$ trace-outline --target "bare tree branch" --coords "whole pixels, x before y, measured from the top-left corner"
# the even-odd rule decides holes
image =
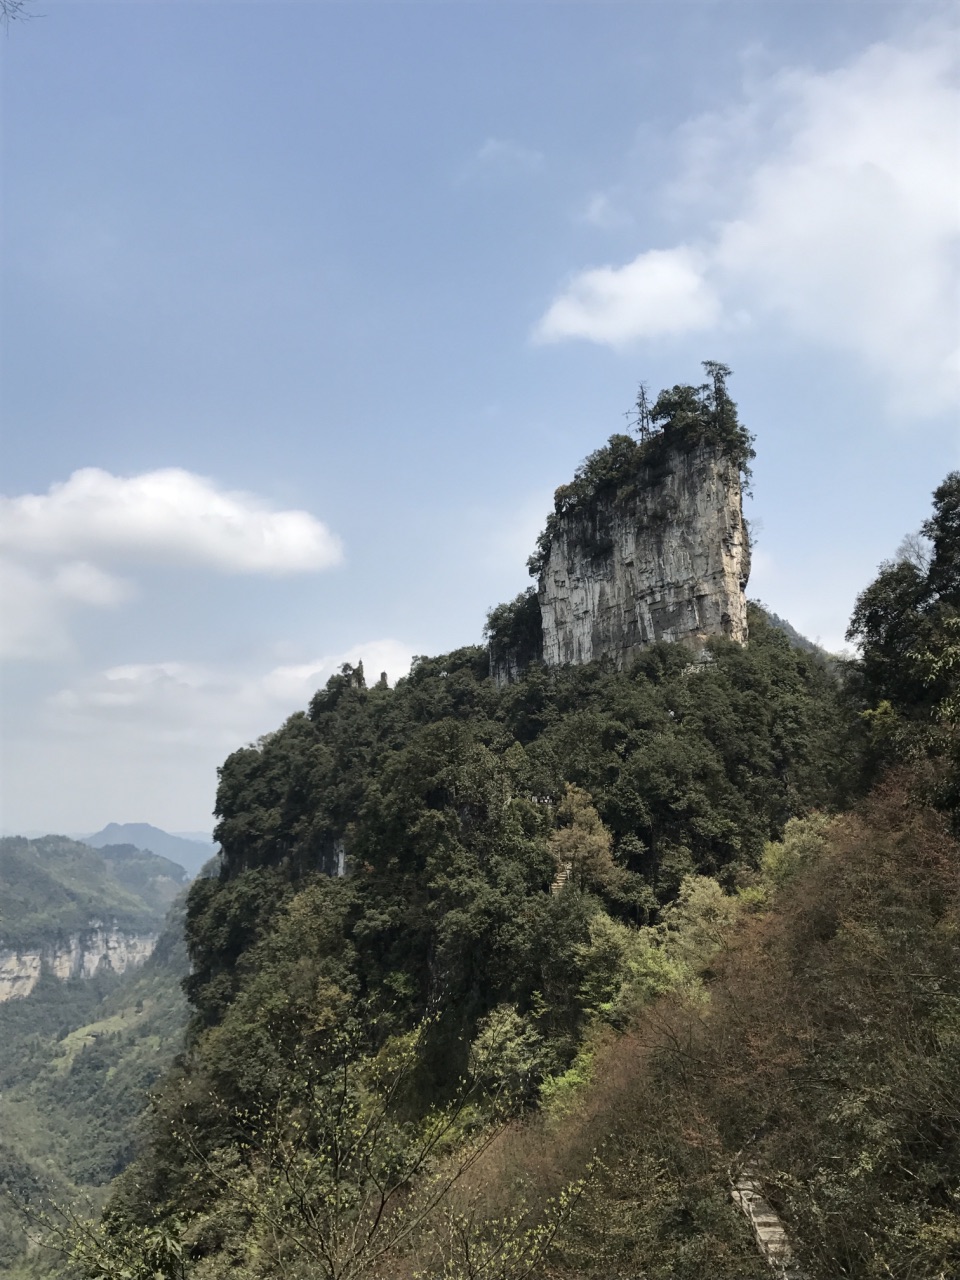
[[[32,15],[29,11],[28,6],[32,0],[0,0],[0,23],[4,28],[8,28],[11,21],[29,19]]]

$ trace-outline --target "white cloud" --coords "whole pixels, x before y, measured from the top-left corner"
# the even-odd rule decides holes
[[[178,661],[126,664],[109,668],[52,695],[47,704],[64,730],[83,735],[122,732],[130,739],[169,744],[208,744],[218,752],[234,748],[278,727],[285,717],[306,707],[313,694],[345,663],[363,663],[368,684],[374,684],[385,671],[391,684],[409,671],[414,651],[408,646],[390,638],[357,645],[343,653],[254,672]]]
[[[581,272],[548,310],[534,333],[537,341],[548,342],[579,336],[618,347],[639,338],[707,328],[715,324],[719,315],[719,303],[705,278],[703,257],[693,249],[682,247],[670,250],[650,250],[622,268],[603,267]]]
[[[848,65],[827,73],[790,71],[751,86],[747,100],[725,116],[694,122],[684,130],[688,172],[674,182],[671,195],[702,198],[711,183],[713,203],[726,212],[698,243],[642,252],[630,264],[583,271],[548,309],[534,335],[543,342],[578,337],[615,346],[658,334],[674,334],[731,322],[745,312],[757,320],[775,320],[800,337],[850,352],[887,384],[895,398],[922,412],[949,406],[960,382],[957,267],[960,263],[960,48],[954,31],[930,30],[911,44],[873,46]]]
[[[0,657],[8,659],[53,659],[64,655],[70,649],[66,619],[71,609],[77,606],[114,607],[135,593],[131,584],[86,562],[70,561],[52,567],[27,565],[8,557],[0,557],[0,601],[3,621],[0,627]]]
[[[167,830],[209,829],[219,766],[230,752],[278,728],[289,714],[306,708],[312,695],[345,662],[363,661],[371,685],[385,669],[391,681],[409,672],[413,649],[390,638],[359,644],[339,654],[291,665],[211,665],[178,660],[117,665],[73,682],[24,714],[17,732],[3,738],[4,829],[95,830],[109,821],[149,821]]]
[[[303,510],[276,511],[251,493],[221,490],[211,481],[187,471],[170,468],[121,478],[94,467],[76,471],[66,482],[52,485],[47,493],[0,498],[0,593],[3,609],[0,655],[12,659],[51,659],[69,651],[69,622],[73,609],[115,607],[135,594],[134,585],[96,562],[195,566],[232,574],[284,575],[326,569],[341,560],[340,543],[321,522]]]
[[[75,471],[66,482],[52,485],[46,494],[0,498],[0,544],[18,552],[49,556],[82,554],[115,559],[149,559],[168,563],[201,565],[232,573],[288,574],[328,568],[341,560],[340,542],[317,520],[306,511],[275,511],[256,496],[245,492],[220,490],[212,481],[182,469],[170,468],[121,478],[95,467]]]
[[[108,573],[93,564],[83,561],[73,561],[58,566],[52,575],[51,584],[56,594],[67,600],[84,605],[99,607],[113,607],[133,595],[131,584],[116,576]]]

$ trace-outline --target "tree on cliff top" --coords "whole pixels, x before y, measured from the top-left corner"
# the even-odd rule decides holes
[[[556,489],[554,505],[528,564],[531,576],[539,577],[548,559],[551,544],[558,531],[560,519],[567,514],[592,512],[600,498],[615,499],[635,487],[645,472],[654,471],[671,453],[688,453],[704,446],[713,446],[736,467],[747,484],[750,478],[750,462],[755,455],[752,436],[740,422],[736,406],[726,390],[731,369],[718,361],[702,362],[708,380],[700,385],[680,384],[661,390],[651,407],[645,385],[641,383],[631,424],[640,439],[621,433],[612,435],[605,446],[591,453],[579,466],[572,481]]]

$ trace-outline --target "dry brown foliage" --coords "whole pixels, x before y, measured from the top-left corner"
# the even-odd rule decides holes
[[[676,991],[642,1010],[627,1033],[597,1035],[591,1082],[567,1114],[515,1123],[472,1170],[457,1192],[477,1218],[497,1218],[522,1203],[533,1221],[549,1199],[596,1161],[587,1188],[538,1276],[659,1280],[746,1278],[766,1274],[746,1230],[727,1200],[729,1176],[745,1160],[756,1166],[791,1230],[810,1279],[848,1277],[930,1280],[960,1273],[960,853],[940,816],[918,804],[908,775],[889,777],[859,810],[831,821],[823,853],[777,893],[767,910],[741,913],[709,965],[708,996]]]

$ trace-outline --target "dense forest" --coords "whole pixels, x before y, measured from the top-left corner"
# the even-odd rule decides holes
[[[60,835],[31,840],[20,837],[0,837],[0,948],[36,949],[61,942],[91,927],[91,922],[96,919],[110,928],[133,934],[159,932],[166,912],[187,879],[183,868],[170,860],[129,845],[115,845],[99,850]]]
[[[932,1278],[960,1273],[960,854],[958,848],[960,609],[960,473],[942,484],[921,535],[860,595],[849,631],[862,656],[846,663],[791,638],[759,604],[750,609],[748,646],[712,639],[702,654],[660,643],[623,672],[607,661],[550,670],[534,660],[514,683],[496,686],[485,646],[419,659],[393,689],[345,665],[298,715],[222,765],[217,801],[222,870],[191,885],[186,904],[190,1020],[185,1047],[152,1096],[139,1154],[116,1181],[100,1221],[50,1220],[60,1273],[101,1280],[432,1278],[447,1280],[748,1278],[769,1273],[730,1188],[744,1167],[763,1182],[807,1277]],[[730,447],[746,448],[734,421]]]
[[[61,836],[0,839],[0,950],[8,958],[20,950],[41,954],[89,935],[92,920],[109,928],[160,937],[146,964],[120,974],[102,963],[91,976],[58,977],[46,966],[27,996],[0,1001],[0,1190],[0,1275],[11,1280],[49,1271],[50,1257],[28,1257],[28,1242],[42,1205],[53,1201],[65,1207],[101,1203],[110,1182],[131,1160],[146,1091],[156,1082],[180,1045],[187,1011],[180,985],[188,967],[183,936],[185,873],[177,863],[126,844],[98,850]]]

